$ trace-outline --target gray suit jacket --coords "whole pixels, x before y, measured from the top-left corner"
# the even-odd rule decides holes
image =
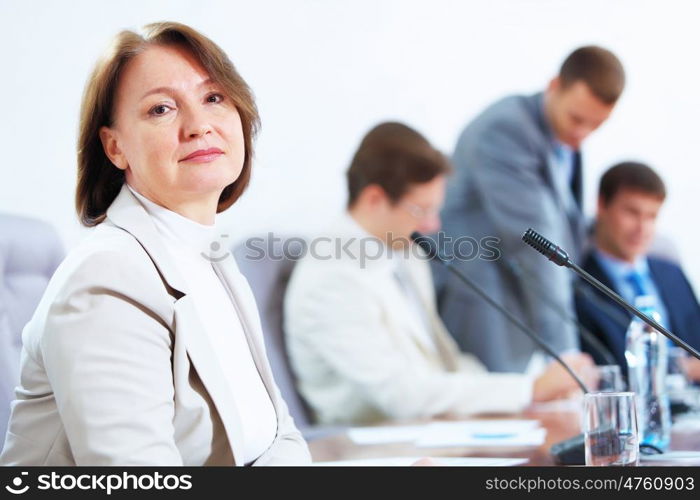
[[[244,437],[235,401],[203,329],[184,282],[146,211],[125,185],[107,212],[107,219],[71,252],[55,273],[34,315],[23,331],[21,380],[12,409],[5,447],[0,458],[1,465],[242,465],[240,454]],[[266,357],[257,308],[247,283],[231,258],[213,263],[238,312],[257,369],[277,413],[277,434],[271,446],[256,460],[255,465],[309,463],[308,448],[294,424],[274,382]]]
[[[530,226],[568,251],[575,259],[586,233],[579,205],[568,203],[576,209],[567,211],[567,200],[580,199],[580,155],[575,154],[579,167],[574,188],[557,181],[550,130],[543,115],[542,93],[530,96],[510,96],[492,105],[468,125],[459,138],[453,158],[456,172],[449,185],[443,216],[443,230],[452,238],[470,236],[480,241],[485,237],[499,237],[500,258],[492,261],[476,258],[458,261],[459,267],[485,288],[490,295],[530,325],[553,347],[559,352],[578,347],[577,332],[541,300],[535,289],[545,293],[563,309],[573,314],[573,297],[569,272],[549,262],[522,242],[520,237]],[[437,283],[440,312],[448,328],[463,350],[476,354],[492,371],[524,370],[536,348],[535,344],[458,281],[441,273]],[[523,279],[508,268],[507,259],[513,259],[535,276]],[[487,257],[489,252],[479,253]]]

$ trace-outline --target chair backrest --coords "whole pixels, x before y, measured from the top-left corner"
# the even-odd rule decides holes
[[[64,256],[64,250],[59,237],[49,224],[32,218],[7,214],[0,214],[0,449],[4,442],[11,401],[14,399],[14,388],[19,384],[19,363],[22,344],[21,335],[24,326],[31,318],[48,282]]]
[[[249,281],[259,309],[268,358],[277,384],[297,426],[302,432],[312,426],[310,410],[296,389],[295,379],[288,360],[283,327],[283,308],[285,292],[295,263],[304,251],[304,240],[297,238],[278,239],[250,238],[234,248],[233,253],[240,270]]]

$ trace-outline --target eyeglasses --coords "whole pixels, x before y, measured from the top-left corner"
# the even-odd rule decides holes
[[[441,209],[441,207],[431,208],[425,208],[415,204],[405,201],[404,201],[399,204],[404,208],[414,217],[418,219],[423,219],[438,216]]]

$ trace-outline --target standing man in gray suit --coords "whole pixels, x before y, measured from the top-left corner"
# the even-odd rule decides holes
[[[582,180],[580,147],[583,140],[609,117],[624,87],[625,76],[622,64],[613,53],[600,47],[586,46],[571,52],[545,91],[531,96],[509,96],[493,104],[473,120],[460,135],[453,158],[456,173],[449,184],[443,216],[445,234],[454,239],[467,236],[477,239],[496,236],[500,255],[493,261],[460,258],[466,253],[460,245],[454,248],[459,266],[502,304],[533,327],[558,352],[578,349],[578,336],[573,326],[563,321],[552,305],[542,302],[542,292],[556,303],[556,307],[573,315],[572,285],[567,270],[551,264],[520,242],[522,233],[530,226],[560,245],[576,258],[583,244],[585,226],[581,210]],[[496,312],[452,277],[444,277],[437,283],[440,312],[448,328],[463,350],[475,354],[493,371],[526,371],[533,368],[540,356],[533,342],[515,330]],[[517,263],[520,272],[513,271],[512,263]]]

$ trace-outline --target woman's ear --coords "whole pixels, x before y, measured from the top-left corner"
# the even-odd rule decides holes
[[[100,139],[102,143],[103,149],[106,155],[113,164],[119,169],[124,170],[129,166],[124,155],[120,150],[115,130],[105,126],[102,126],[99,131]]]

